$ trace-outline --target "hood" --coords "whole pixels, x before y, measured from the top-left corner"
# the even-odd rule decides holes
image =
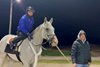
[[[77,36],[77,39],[80,40],[80,38],[81,34],[85,34],[86,35],[85,31],[84,30],[80,30]],[[86,41],[86,40],[85,39],[85,41]]]

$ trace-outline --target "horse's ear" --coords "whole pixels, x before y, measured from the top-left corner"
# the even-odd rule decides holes
[[[44,20],[45,23],[47,21],[47,17],[45,17]]]
[[[53,23],[51,22],[53,22],[53,18],[51,18],[49,22]]]

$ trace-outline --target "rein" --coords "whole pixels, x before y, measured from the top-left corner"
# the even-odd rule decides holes
[[[47,41],[41,44],[35,45],[36,46],[40,45],[44,45],[50,41],[51,40],[47,40]],[[31,44],[34,45],[29,39],[28,39]],[[42,46],[43,49],[46,50],[47,50],[47,49]]]
[[[40,45],[44,45],[50,41],[51,40],[47,40],[47,41],[41,44],[37,44]],[[28,39],[31,43],[33,46],[34,44]]]

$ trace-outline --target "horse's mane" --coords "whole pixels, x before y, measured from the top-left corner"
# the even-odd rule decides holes
[[[40,28],[41,30],[42,24],[39,25],[39,26],[35,28],[32,32],[32,34],[36,33]]]

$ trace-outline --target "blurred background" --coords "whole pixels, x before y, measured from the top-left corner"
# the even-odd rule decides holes
[[[21,2],[19,3],[14,2],[13,6],[12,19],[12,34],[16,34],[16,32],[17,26],[21,17],[21,16],[25,14],[25,9],[29,6],[33,6],[36,11],[34,16],[35,18],[35,27],[36,27],[42,23],[43,23],[44,19],[45,16],[46,18],[47,16],[48,20],[53,17],[54,19],[53,25],[55,28],[55,32],[59,40],[59,46],[62,47],[69,47],[71,46],[73,42],[77,37],[78,32],[82,29],[86,32],[87,36],[87,40],[92,44],[99,45],[100,43],[100,0],[21,0]],[[9,18],[10,12],[10,0],[0,0],[0,39],[4,36],[8,34],[9,26],[9,20],[10,16]],[[16,0],[12,0],[14,1]]]

